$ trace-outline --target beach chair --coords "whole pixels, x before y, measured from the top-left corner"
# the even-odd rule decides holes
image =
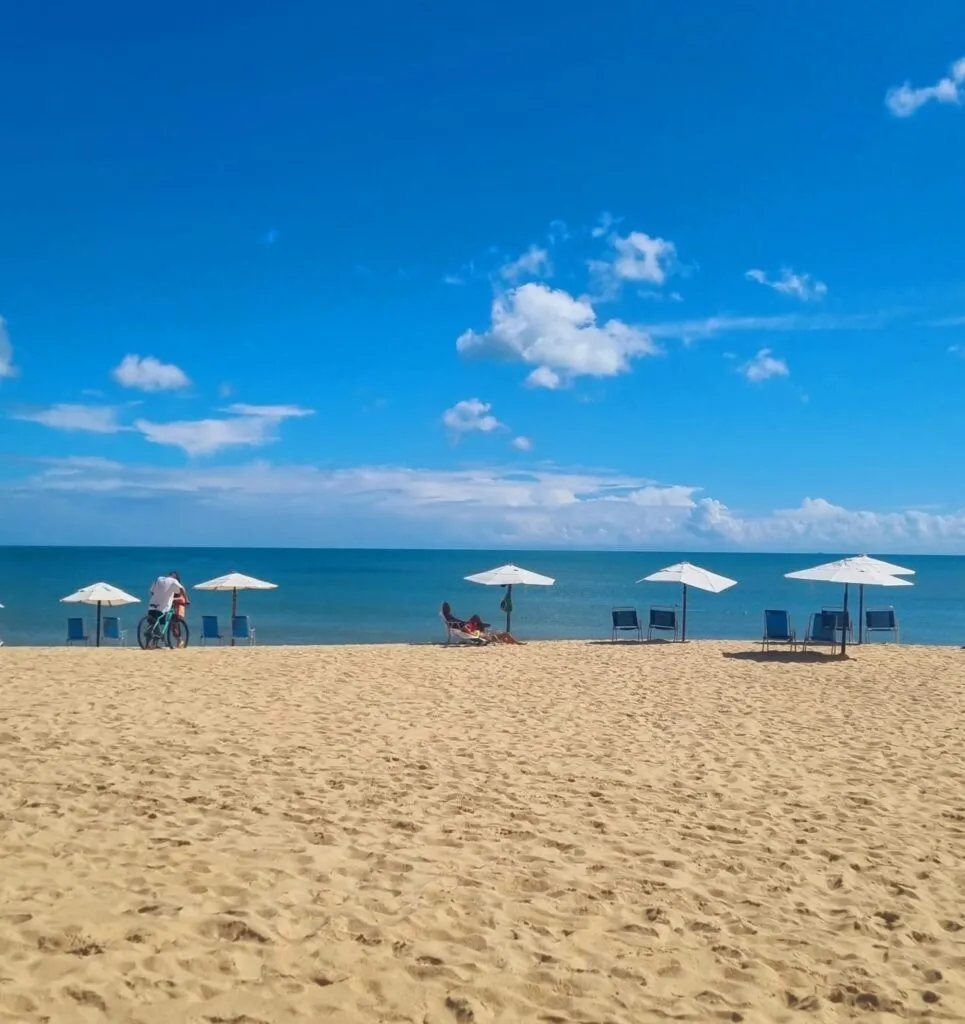
[[[656,606],[650,607],[647,636],[648,641],[652,639],[653,631],[673,632],[674,641],[678,640],[678,632],[677,611],[676,607],[663,607]]]
[[[221,633],[217,616],[209,615],[202,615],[202,628],[200,636],[202,646],[208,641],[224,642],[224,638]]]
[[[838,635],[840,631],[838,624],[838,617],[834,611],[822,611],[814,613],[810,616],[807,633],[802,646],[805,650],[810,647],[819,646],[829,646],[835,649],[838,645]]]
[[[848,611],[846,619],[844,610],[840,608],[835,608],[823,607],[822,613],[834,615],[835,619],[835,628],[840,632],[842,628],[842,624],[846,621],[847,637],[849,643],[853,641],[853,624],[850,611]]]
[[[769,609],[764,611],[764,633],[762,639],[762,652],[768,651],[774,646],[784,646],[793,651],[797,646],[796,635],[789,614],[786,610]]]
[[[126,644],[127,630],[121,628],[119,618],[115,616],[105,616],[102,621],[102,640],[115,643],[122,646]]]
[[[67,618],[67,631],[66,644],[69,645],[76,643],[90,644],[90,638],[86,631],[83,618]]]
[[[865,610],[865,634],[870,643],[870,633],[875,632],[892,632],[894,643],[900,642],[898,621],[893,608],[881,610]]]
[[[642,640],[642,626],[636,609],[632,607],[618,607],[611,610],[612,625],[611,640],[616,641],[618,632],[636,632],[638,640]]]
[[[439,614],[446,628],[446,644],[454,640],[459,643],[475,645],[482,645],[490,642],[490,638],[483,633],[479,634],[467,631],[462,628],[462,622],[446,612],[447,605],[444,604],[440,609]],[[485,629],[489,629],[489,624],[483,624]]]
[[[232,640],[246,642],[250,645],[255,645],[255,630],[250,624],[248,615],[237,615],[232,617],[231,636]]]

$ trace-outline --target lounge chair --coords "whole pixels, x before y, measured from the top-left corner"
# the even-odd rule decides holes
[[[114,616],[105,616],[102,621],[102,641],[110,641],[122,646],[126,644],[127,630],[120,627],[119,617]]]
[[[900,642],[898,621],[893,607],[882,610],[865,610],[865,634],[869,641],[871,632],[892,632],[894,643]]]
[[[677,611],[675,607],[651,607],[649,611],[649,618],[647,636],[648,641],[652,639],[654,630],[660,631],[673,632],[674,642],[678,637]]]
[[[215,641],[219,643],[224,643],[224,636],[221,634],[217,616],[207,615],[202,615],[202,628],[200,636],[202,646],[208,641]]]
[[[90,638],[86,631],[83,618],[67,618],[67,631],[66,644],[69,645],[76,643],[90,644]]]
[[[454,640],[459,643],[466,643],[474,645],[482,645],[490,642],[490,638],[483,633],[472,632],[466,629],[466,623],[452,615],[448,603],[444,601],[439,613],[446,629],[446,642],[450,643]],[[483,622],[483,630],[489,630],[489,624]]]
[[[623,631],[636,632],[638,640],[642,640],[642,626],[636,609],[632,607],[620,607],[612,609],[611,613],[612,621],[612,631],[611,638],[614,642],[617,638],[617,633]]]
[[[853,641],[853,624],[850,611],[848,611],[846,619],[844,610],[840,608],[830,608],[826,607],[821,609],[823,613],[834,615],[836,626],[835,628],[840,632],[842,628],[842,624],[846,622],[847,636],[849,644]]]
[[[814,613],[810,616],[806,637],[802,645],[804,649],[815,646],[829,646],[833,649],[838,646],[840,629],[838,625],[838,615],[833,611],[822,611]]]
[[[764,633],[762,639],[762,652],[770,650],[774,646],[784,646],[793,651],[797,645],[796,634],[793,628],[789,614],[786,610],[769,609],[764,611]]]
[[[237,615],[232,617],[231,638],[234,641],[241,641],[246,642],[250,645],[255,645],[255,630],[250,624],[248,615]]]

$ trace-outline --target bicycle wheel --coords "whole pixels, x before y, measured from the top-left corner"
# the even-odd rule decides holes
[[[188,646],[189,638],[189,629],[186,621],[175,616],[169,624],[167,632],[167,639],[169,648],[183,648]]]
[[[147,649],[150,642],[152,630],[152,624],[148,616],[144,616],[139,622],[137,628],[137,638],[139,647],[143,650]]]

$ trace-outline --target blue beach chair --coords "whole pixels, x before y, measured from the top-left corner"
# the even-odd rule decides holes
[[[875,632],[890,632],[895,643],[900,642],[898,621],[893,607],[882,610],[865,610],[865,630],[866,638],[870,641],[870,633]]]
[[[244,641],[251,645],[255,644],[255,630],[250,625],[249,617],[246,615],[237,615],[232,618],[232,625],[231,638],[236,641]]]
[[[826,607],[821,609],[823,613],[833,615],[835,619],[835,627],[840,633],[843,624],[846,624],[847,634],[847,638],[849,643],[853,641],[853,623],[851,618],[850,609],[846,616],[843,609]]]
[[[806,636],[802,646],[806,649],[815,646],[829,646],[834,650],[839,644],[838,636],[840,629],[838,623],[840,614],[833,611],[823,611],[811,614]]]
[[[673,637],[676,642],[678,635],[677,611],[676,607],[650,607],[647,637],[651,641],[654,630],[661,631],[673,632]]]
[[[115,616],[105,616],[102,621],[102,640],[113,642],[122,646],[126,644],[126,640],[127,630],[121,628],[119,618]]]
[[[797,647],[796,635],[792,625],[789,613],[785,610],[768,609],[764,613],[764,632],[762,640],[762,651],[768,651],[773,646],[784,646],[793,651]]]
[[[617,638],[617,633],[623,631],[636,632],[638,640],[642,640],[642,626],[636,609],[632,607],[613,608],[611,612],[612,622],[611,638],[614,642]]]
[[[219,643],[224,643],[224,636],[221,634],[217,616],[207,615],[202,615],[202,628],[200,638],[202,645],[209,641],[215,641]]]
[[[86,631],[83,618],[67,618],[67,631],[66,644],[69,645],[76,643],[90,644],[90,638]]]

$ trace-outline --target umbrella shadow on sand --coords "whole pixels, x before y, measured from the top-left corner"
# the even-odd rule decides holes
[[[752,651],[724,651],[721,656],[726,659],[763,663],[820,664],[833,665],[852,660],[847,656],[815,651],[772,651],[768,652]]]

